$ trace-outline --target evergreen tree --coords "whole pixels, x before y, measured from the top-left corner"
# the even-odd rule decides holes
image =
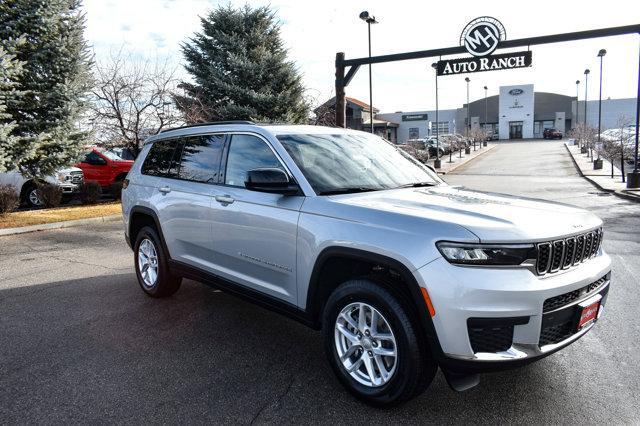
[[[298,123],[307,121],[310,107],[305,99],[301,77],[293,62],[287,60],[287,52],[280,36],[280,24],[275,15],[268,7],[251,8],[247,5],[238,9],[229,5],[218,7],[201,19],[202,30],[181,46],[187,63],[185,67],[192,77],[194,82],[182,82],[179,86],[184,92],[184,96],[175,96],[176,104],[183,112],[187,122],[230,120],[280,121]]]
[[[12,119],[11,115],[6,112],[6,108],[7,103],[13,103],[17,102],[21,94],[17,87],[17,78],[20,74],[22,70],[22,63],[16,60],[15,57],[0,46],[0,173],[12,169],[15,160],[13,153],[14,147],[18,142],[18,138],[11,133],[17,125]]]
[[[90,87],[90,53],[84,37],[85,16],[80,10],[80,0],[0,0],[0,46],[15,54],[17,60],[23,63],[23,70],[17,78],[17,88],[23,95],[6,104],[6,113],[16,122],[11,134],[17,138],[12,145],[12,164],[25,175],[40,176],[52,173],[57,168],[71,164],[77,160],[87,136],[77,128],[86,103],[85,95]],[[23,42],[17,43],[20,38]]]

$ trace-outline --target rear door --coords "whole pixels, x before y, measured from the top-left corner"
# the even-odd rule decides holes
[[[248,170],[264,167],[277,167],[289,172],[266,140],[260,136],[253,134],[232,134],[227,141],[221,192],[213,198],[212,208],[213,212],[212,236],[216,273],[226,278],[279,299],[295,304],[297,296],[296,281],[296,237],[299,214],[304,198],[303,196],[286,196],[247,190],[244,184]]]
[[[220,165],[225,137],[223,134],[211,134],[184,137],[179,141],[173,154],[173,159],[165,177],[161,179],[156,202],[159,218],[172,259],[203,269],[212,269],[214,258],[211,236],[213,216],[211,207],[213,196],[219,195],[216,185],[219,180]]]

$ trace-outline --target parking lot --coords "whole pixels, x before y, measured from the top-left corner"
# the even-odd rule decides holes
[[[449,183],[487,191],[503,192],[559,201],[589,209],[605,220],[605,249],[613,259],[612,287],[603,319],[583,339],[548,358],[519,370],[484,375],[479,386],[462,394],[451,390],[440,373],[426,394],[401,407],[385,411],[373,409],[354,400],[338,383],[324,358],[320,334],[293,321],[187,279],[176,296],[158,301],[145,296],[136,282],[131,251],[125,243],[120,222],[11,236],[0,238],[0,414],[1,423],[83,423],[106,422],[131,423],[435,423],[535,423],[544,424],[639,423],[640,377],[640,327],[636,308],[640,303],[640,205],[600,192],[578,175],[561,142],[521,142],[503,144],[445,177]]]

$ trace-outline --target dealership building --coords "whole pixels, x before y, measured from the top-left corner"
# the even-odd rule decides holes
[[[389,140],[396,142],[403,143],[410,139],[421,138],[434,135],[437,126],[439,134],[452,133],[464,133],[468,115],[473,128],[481,127],[494,132],[500,140],[541,138],[545,128],[555,128],[566,134],[576,123],[576,110],[579,123],[585,122],[585,101],[579,101],[573,96],[544,92],[535,92],[533,84],[500,86],[499,94],[476,100],[455,109],[438,110],[438,123],[435,122],[435,111],[418,111],[386,113],[375,114],[375,127],[382,129]],[[636,105],[636,98],[626,99],[602,99],[602,129],[620,127],[620,123],[630,124],[635,123]],[[598,100],[587,101],[587,123],[595,128],[598,124]]]

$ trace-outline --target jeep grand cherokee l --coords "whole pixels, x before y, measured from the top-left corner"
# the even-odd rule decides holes
[[[342,384],[357,397],[375,406],[389,406],[411,399],[429,386],[439,366],[452,388],[462,390],[477,384],[480,372],[516,367],[539,359],[571,343],[590,331],[602,313],[609,289],[610,259],[602,250],[602,221],[591,213],[567,205],[449,187],[434,172],[383,139],[360,131],[312,126],[260,126],[246,121],[192,126],[166,131],[149,139],[126,179],[122,202],[126,238],[133,249],[137,279],[142,290],[151,297],[169,296],[177,291],[184,276],[245,297],[322,331],[329,363]]]

